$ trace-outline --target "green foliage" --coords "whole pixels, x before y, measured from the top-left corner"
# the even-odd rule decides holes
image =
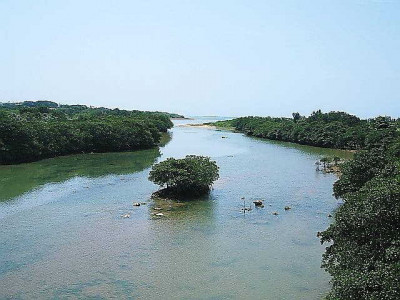
[[[399,122],[388,117],[379,117],[375,119],[365,120],[361,120],[355,116],[342,112],[335,112],[323,113],[319,110],[314,112],[308,117],[303,117],[298,113],[293,113],[293,118],[251,117],[244,117],[226,121],[220,121],[213,124],[219,127],[232,127],[238,131],[246,133],[248,135],[274,140],[285,141],[314,146],[330,148],[347,149],[367,149],[390,144],[396,135],[396,130]]]
[[[323,266],[332,276],[332,289],[327,299],[385,299],[389,300],[400,299],[400,181],[399,140],[397,136],[390,144],[384,143],[377,143],[378,147],[356,153],[353,160],[347,162],[342,165],[342,176],[334,185],[334,195],[344,200],[344,204],[339,207],[335,214],[334,222],[322,234],[321,243],[329,243],[323,258]],[[391,127],[382,125],[382,120],[377,123],[380,129]]]
[[[159,185],[176,194],[199,194],[208,191],[214,181],[219,178],[219,169],[215,162],[211,161],[209,157],[189,155],[182,159],[178,159],[170,158],[153,166],[148,179]]]
[[[384,150],[377,148],[379,149],[372,149],[368,151],[361,151],[355,154],[353,159],[345,163],[341,166],[342,175],[339,180],[335,183],[333,188],[335,197],[344,197],[346,194],[357,191],[369,181],[377,176],[384,177],[394,176],[397,169],[392,161],[386,156]]]
[[[320,162],[325,163],[329,163],[334,159],[330,156],[323,156],[320,160]]]
[[[160,114],[165,116],[169,118],[184,118],[184,116],[175,113],[161,112],[157,112],[139,111],[135,110],[131,111],[117,109],[112,109],[101,107],[89,107],[85,105],[64,105],[56,103],[52,101],[42,100],[37,101],[31,101],[0,103],[0,109],[12,109],[35,108],[41,108],[56,109],[68,115],[74,115],[78,113],[82,113],[110,115],[119,115],[124,116],[144,114]]]
[[[115,110],[99,108],[89,108],[83,105],[63,106],[54,108],[52,103],[32,105],[29,101],[29,105],[23,105],[8,107],[0,106],[0,164],[8,164],[35,161],[40,159],[76,153],[107,152],[127,151],[150,148],[155,146],[160,142],[161,132],[166,132],[173,125],[168,115],[161,113]]]
[[[8,108],[25,107],[43,107],[54,108],[58,107],[58,104],[54,102],[45,100],[39,100],[37,101],[26,101],[18,103],[0,103],[0,107]]]
[[[336,167],[338,164],[341,160],[341,158],[337,156],[334,156],[332,159]]]
[[[296,112],[294,113],[292,113],[294,123],[295,122],[296,122],[301,119],[301,117],[300,113]]]
[[[333,277],[333,287],[328,299],[399,299],[400,293],[400,185],[399,179],[391,178],[382,178],[378,177],[371,180],[357,192],[345,195],[345,202],[337,211],[335,215],[335,221],[322,235],[322,242],[333,242],[326,250],[323,259],[323,266]]]
[[[223,121],[219,121],[215,122],[205,123],[207,125],[215,126],[219,128],[228,129],[235,129],[233,124],[232,123],[233,120],[227,120]]]

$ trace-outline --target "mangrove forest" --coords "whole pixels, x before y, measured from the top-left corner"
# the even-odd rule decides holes
[[[170,117],[183,117],[183,116],[159,112],[130,111],[115,109],[89,107],[85,105],[62,105],[49,101],[27,101],[20,103],[4,103],[0,105],[0,164],[10,164],[35,161],[40,159],[72,154],[85,153],[130,151],[154,147],[160,142],[161,134],[173,126]]]

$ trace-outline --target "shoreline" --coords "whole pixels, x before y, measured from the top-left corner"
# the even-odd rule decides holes
[[[211,130],[224,131],[228,131],[236,133],[240,133],[253,138],[269,141],[274,142],[286,143],[291,144],[302,146],[313,147],[323,149],[337,150],[351,153],[353,154],[359,151],[360,150],[348,149],[330,148],[324,147],[320,147],[312,145],[302,144],[294,142],[278,140],[274,140],[266,138],[258,137],[250,135],[247,135],[246,133],[239,131],[232,127],[221,127],[213,125],[211,125],[208,123],[200,123],[196,124],[181,124],[176,126],[179,127],[187,127],[202,128]]]
[[[216,130],[214,129],[220,129],[215,126],[206,124],[201,124],[201,123],[199,124],[180,124],[175,126],[180,127],[192,127],[199,128],[212,129]]]
[[[178,117],[174,118],[169,118],[172,120],[195,120],[192,118],[181,117]]]

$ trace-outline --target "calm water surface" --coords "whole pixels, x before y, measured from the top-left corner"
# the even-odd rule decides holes
[[[135,152],[68,156],[15,166],[0,166],[0,298],[27,299],[100,299],[104,298],[133,299],[320,299],[329,289],[329,276],[319,267],[323,250],[315,233],[326,228],[331,220],[327,217],[339,204],[331,195],[335,175],[316,172],[314,163],[322,154],[348,155],[337,151],[253,139],[240,134],[199,128],[175,127],[171,132],[172,140],[160,149]],[[149,198],[158,187],[147,180],[149,169],[154,162],[170,157],[183,157],[188,154],[209,155],[220,165],[220,177],[209,196],[183,203],[155,202]],[[241,197],[246,197],[248,207],[253,199],[265,199],[265,208],[252,210],[244,215],[241,211],[243,204]],[[164,217],[156,217],[154,207],[161,207]],[[133,207],[132,202],[148,202],[140,207]],[[130,218],[121,218],[122,214],[130,214]],[[175,121],[179,124],[197,121]],[[293,207],[288,211],[283,210],[286,205]]]

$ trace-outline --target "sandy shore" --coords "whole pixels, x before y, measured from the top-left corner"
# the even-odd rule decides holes
[[[175,126],[180,127],[193,127],[200,128],[213,129],[217,129],[217,127],[215,126],[210,125],[206,124],[180,124]]]

